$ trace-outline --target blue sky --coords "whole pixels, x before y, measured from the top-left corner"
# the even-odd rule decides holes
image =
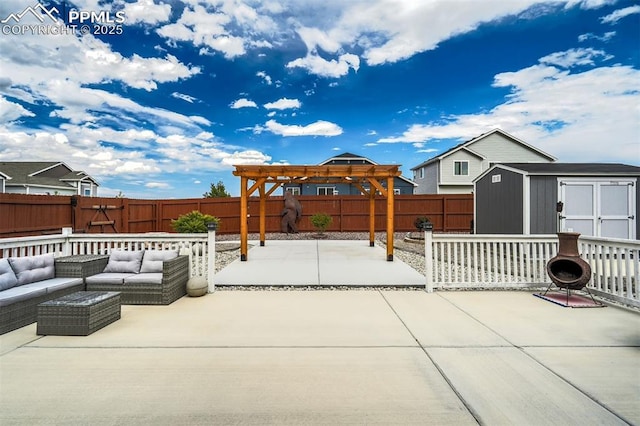
[[[101,196],[122,195],[132,198],[198,198],[220,179],[234,196],[239,194],[239,179],[231,175],[235,164],[316,164],[345,151],[365,156],[380,164],[400,164],[404,175],[411,178],[411,168],[453,146],[497,127],[565,162],[617,162],[640,165],[640,5],[637,1],[593,0],[540,1],[524,0],[140,0],[49,2],[41,0],[40,16],[22,11],[37,4],[34,0],[1,0],[0,5],[0,53],[0,161],[63,161],[74,169],[86,171],[99,181]],[[81,35],[81,24],[70,12],[89,12],[89,34]],[[77,33],[51,34],[51,26],[77,25]],[[118,34],[101,35],[94,32],[105,28]],[[112,21],[112,27],[100,26],[99,18]]]

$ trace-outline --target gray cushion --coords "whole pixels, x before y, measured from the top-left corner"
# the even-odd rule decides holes
[[[17,286],[0,292],[0,307],[8,306],[15,303],[25,301],[31,299],[35,297],[43,296],[47,293],[45,288],[26,288],[23,286]]]
[[[142,274],[132,275],[125,278],[124,282],[125,286],[128,284],[158,284],[158,285],[162,284],[162,280],[163,274],[161,273],[140,273]]]
[[[60,290],[75,286],[81,285],[84,283],[82,278],[70,278],[61,277],[57,278],[54,278],[24,285],[19,287],[22,288],[38,289],[42,288],[45,289],[47,293],[51,293]]]
[[[140,271],[142,273],[152,273],[163,272],[163,261],[174,259],[178,256],[178,252],[173,250],[147,250],[144,254]]]
[[[89,276],[85,278],[88,287],[91,285],[122,285],[125,278],[131,276],[135,276],[135,274],[127,273],[101,273],[95,275]]]
[[[22,285],[47,279],[54,278],[55,274],[54,259],[53,254],[45,254],[41,255],[20,257],[11,257],[8,259],[11,266],[15,273],[18,280],[18,285]]]
[[[7,259],[0,259],[0,291],[2,291],[13,287],[17,285],[18,281],[16,276]]]
[[[143,255],[145,250],[136,251],[116,250],[110,253],[109,260],[107,265],[103,272],[114,273],[139,273]]]

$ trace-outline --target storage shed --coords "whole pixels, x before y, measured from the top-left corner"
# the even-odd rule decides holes
[[[559,231],[578,232],[584,235],[629,239],[636,239],[640,234],[640,223],[637,219],[637,212],[640,208],[640,189],[638,185],[640,167],[622,164],[596,163],[505,163],[494,165],[474,180],[474,232],[482,234],[551,234]]]

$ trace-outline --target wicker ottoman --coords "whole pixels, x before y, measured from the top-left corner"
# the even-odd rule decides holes
[[[121,315],[120,292],[81,291],[39,304],[37,308],[37,335],[73,335],[86,336],[119,319]]]

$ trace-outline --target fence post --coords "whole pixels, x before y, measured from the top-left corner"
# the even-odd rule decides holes
[[[426,292],[431,293],[433,292],[433,249],[432,251],[433,243],[433,224],[427,221],[420,224],[423,231],[424,231],[425,251],[425,269],[426,283],[425,288]]]
[[[215,270],[215,256],[216,252],[215,247],[215,236],[218,224],[217,222],[207,222],[208,234],[208,243],[207,247],[208,267],[207,271],[208,293],[213,293],[215,290],[214,278]]]
[[[73,228],[69,227],[63,227],[61,231],[62,235],[65,240],[63,244],[62,251],[62,255],[64,256],[68,256],[72,254],[70,239],[70,237],[73,231]]]

